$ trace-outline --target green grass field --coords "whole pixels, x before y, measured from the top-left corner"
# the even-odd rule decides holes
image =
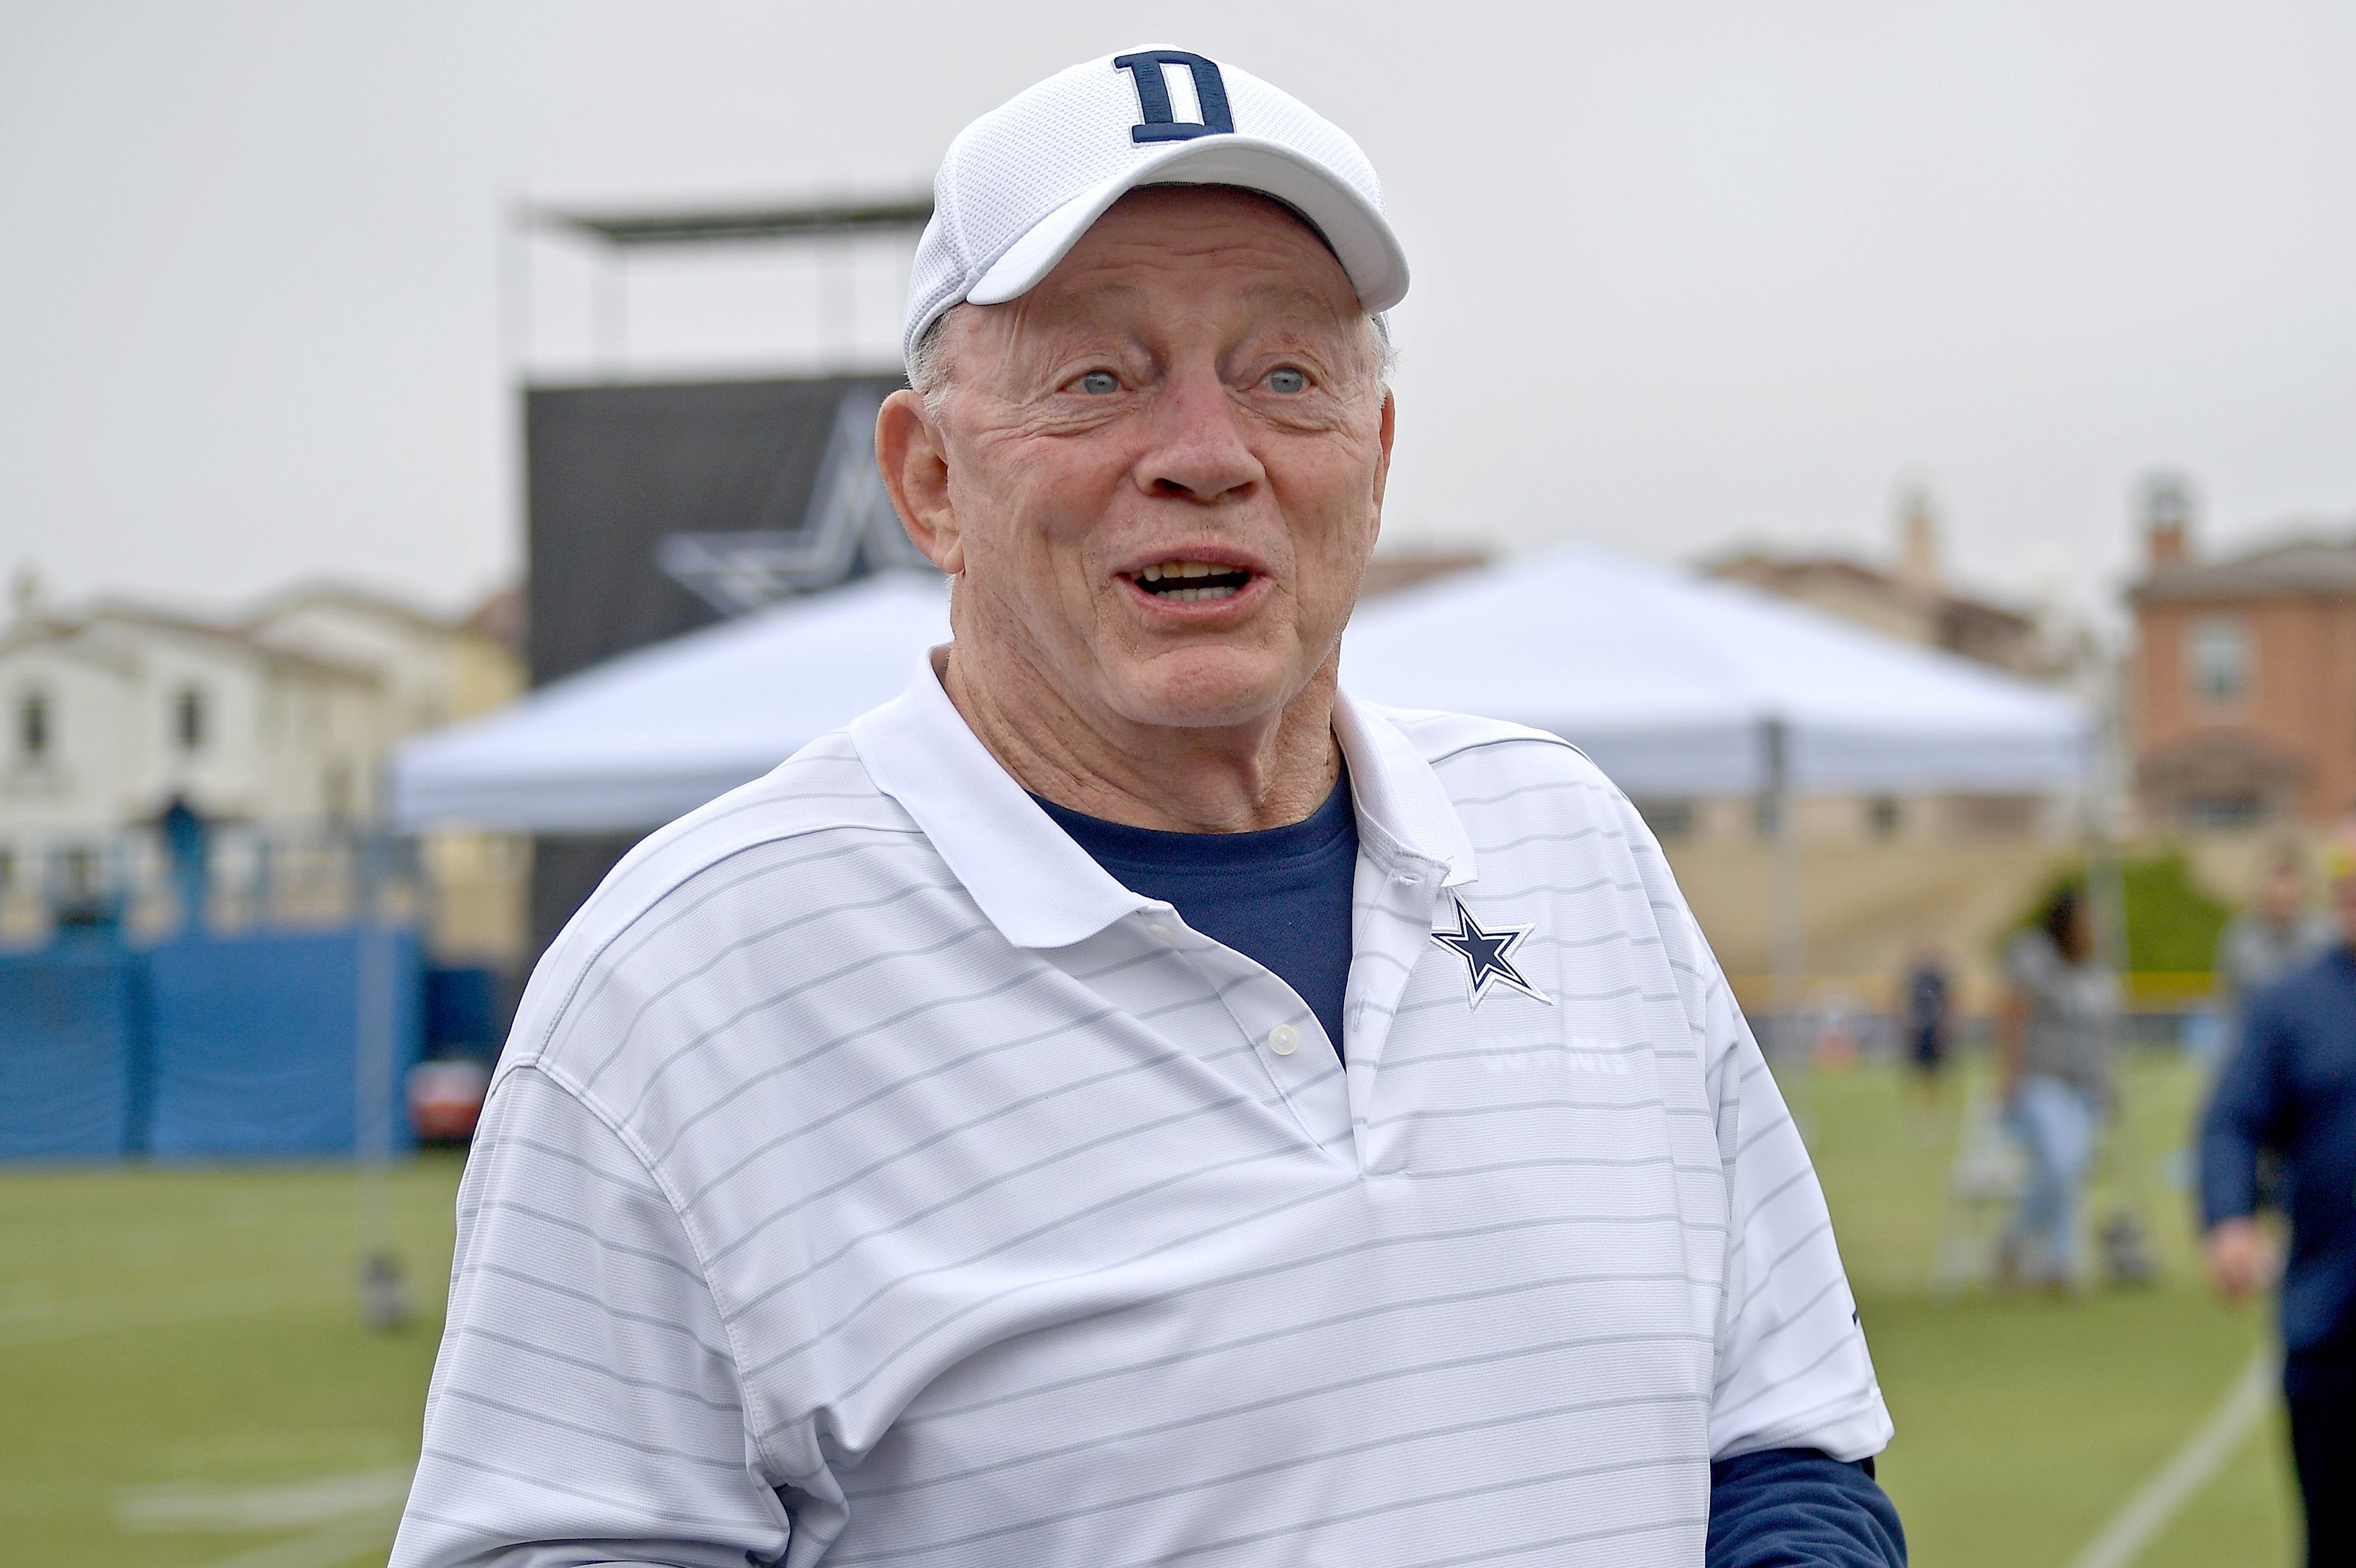
[[[355,1182],[350,1171],[315,1167],[12,1172],[0,1184],[0,1563],[57,1568],[333,1568],[383,1560],[434,1348],[458,1163],[442,1155],[409,1163],[394,1176],[394,1219],[419,1321],[390,1337],[362,1330],[355,1304]],[[2179,1142],[2196,1085],[2179,1065],[2139,1065],[2126,1075],[2134,1159],[2169,1266],[2161,1285],[2077,1300],[1934,1299],[1930,1289],[1956,1107],[1925,1117],[1881,1069],[1812,1080],[1800,1094],[1900,1436],[1882,1464],[1922,1568],[2064,1568],[2101,1523],[2195,1428],[2260,1342],[2263,1315],[2215,1307],[2191,1275],[2182,1196],[2161,1180],[2166,1154]],[[2266,1425],[2140,1561],[2153,1566],[2289,1564],[2296,1534],[2279,1430]],[[2130,1161],[2112,1160],[2115,1191]]]

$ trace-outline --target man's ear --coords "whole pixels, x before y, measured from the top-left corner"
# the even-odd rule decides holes
[[[907,535],[925,557],[953,576],[962,572],[962,539],[949,495],[948,456],[942,436],[927,417],[923,399],[915,391],[904,389],[892,393],[879,409],[873,444],[880,474]]]
[[[1395,437],[1397,407],[1395,393],[1387,387],[1384,391],[1377,434],[1380,453],[1374,488],[1374,500],[1378,512],[1385,497]]]

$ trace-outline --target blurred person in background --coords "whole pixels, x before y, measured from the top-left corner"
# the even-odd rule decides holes
[[[2246,999],[2276,979],[2306,965],[2335,945],[2340,936],[2338,922],[2327,912],[2310,906],[2305,860],[2296,844],[2285,844],[2266,862],[2253,905],[2231,918],[2221,934],[2214,961],[2219,1015],[2225,1026],[2221,1056],[2231,1053],[2238,1015]]]
[[[1952,1013],[1952,978],[1944,956],[1933,943],[1920,942],[1901,983],[1900,1020],[1906,1062],[1925,1111],[1937,1107],[1951,1042]]]
[[[2307,1520],[2308,1563],[2314,1565],[2356,1563],[2356,815],[2342,822],[2328,850],[2327,868],[2336,914],[2334,941],[2322,954],[2245,995],[2233,1047],[2220,1073],[2201,1128],[2201,1189],[2209,1273],[2222,1294],[2239,1302],[2263,1288],[2276,1273],[2276,1251],[2258,1219],[2260,1156],[2269,1153],[2280,1163],[2291,1243],[2280,1289],[2280,1326],[2293,1451]]]
[[[2004,962],[2008,986],[1997,1025],[2000,1101],[2028,1156],[2028,1180],[1999,1255],[2000,1273],[2010,1283],[2064,1293],[2083,1283],[2083,1200],[2103,1121],[2111,1101],[2113,1047],[2118,1012],[2116,983],[2098,961],[2090,907],[2080,886],[2070,883],[2051,896],[2035,924],[2014,940]]]

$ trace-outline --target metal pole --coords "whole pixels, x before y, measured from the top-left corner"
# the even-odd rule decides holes
[[[856,235],[845,234],[839,242],[831,269],[833,317],[830,335],[833,340],[834,369],[844,373],[855,367],[858,359],[856,320]]]
[[[624,251],[613,246],[609,256],[594,271],[595,349],[602,371],[610,375],[620,375],[626,368],[626,271]]]
[[[2126,1042],[2132,965],[2122,842],[2126,801],[2120,695],[2115,676],[2098,710],[2098,755],[2092,760],[2086,825],[2088,897],[2094,917],[2097,961],[2115,986],[2120,1010],[2114,1026],[2111,1122],[2113,1164],[2118,1184],[2117,1207],[2103,1220],[2100,1240],[2104,1267],[2115,1283],[2145,1283],[2158,1273],[2150,1245],[2146,1153],[2137,1135],[2120,1050]]]
[[[495,259],[500,381],[502,391],[530,361],[532,350],[533,324],[531,216],[528,202],[507,197],[500,204]]]
[[[1771,947],[1773,970],[1772,1036],[1780,1087],[1804,1134],[1808,1131],[1807,1081],[1809,1063],[1804,1020],[1806,963],[1804,898],[1791,779],[1790,736],[1786,722],[1778,716],[1762,721],[1763,804],[1771,830]]]
[[[357,1010],[355,1039],[355,1165],[361,1262],[360,1283],[362,1320],[372,1330],[387,1333],[402,1326],[410,1316],[401,1262],[392,1240],[390,1182],[394,1104],[392,1015],[395,1008],[392,934],[381,908],[391,845],[383,832],[363,828],[355,835],[357,915]]]

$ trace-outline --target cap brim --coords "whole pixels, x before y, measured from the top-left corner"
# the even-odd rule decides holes
[[[1229,134],[1207,135],[1179,143],[1068,201],[1022,234],[983,274],[964,297],[974,304],[1000,304],[1025,294],[1048,274],[1101,215],[1127,191],[1156,183],[1229,185],[1261,192],[1291,206],[1318,228],[1342,264],[1364,307],[1370,313],[1390,309],[1408,291],[1408,269],[1404,254],[1385,217],[1353,187],[1281,144]]]

